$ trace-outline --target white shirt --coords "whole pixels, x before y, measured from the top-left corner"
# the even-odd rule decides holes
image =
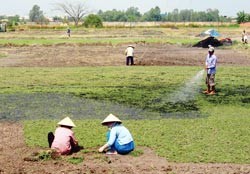
[[[129,57],[127,56],[132,56],[133,58],[134,54],[134,50],[133,47],[128,47],[125,51],[126,56]]]

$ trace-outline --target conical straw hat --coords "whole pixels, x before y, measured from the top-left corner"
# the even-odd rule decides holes
[[[122,123],[122,121],[118,118],[112,114],[110,114],[102,121],[102,125],[103,124],[110,122],[118,122]]]
[[[65,117],[64,119],[59,122],[58,121],[58,125],[70,126],[71,127],[76,127],[72,120],[68,117]]]

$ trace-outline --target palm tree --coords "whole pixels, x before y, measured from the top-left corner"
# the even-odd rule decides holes
[[[238,24],[243,23],[247,21],[247,14],[243,11],[237,13],[237,19],[236,17],[237,21]]]

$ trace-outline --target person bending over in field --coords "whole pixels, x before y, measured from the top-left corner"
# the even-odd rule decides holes
[[[83,148],[79,146],[78,147],[78,142],[76,139],[72,130],[73,127],[76,127],[72,120],[68,117],[65,118],[59,122],[58,123],[59,126],[57,127],[55,131],[55,136],[51,131],[48,135],[48,137],[49,147],[57,152],[62,155],[67,155],[72,153],[77,152]]]
[[[129,153],[134,150],[134,142],[131,134],[127,128],[122,125],[122,121],[118,118],[115,116],[111,114],[110,114],[102,121],[102,125],[107,126],[109,129],[107,133],[107,143],[106,143],[101,147],[99,148],[99,152],[106,152],[106,154],[122,154],[124,155]]]
[[[205,64],[205,68],[207,72],[206,80],[207,90],[203,92],[206,94],[213,95],[215,94],[215,80],[216,68],[217,58],[214,54],[214,47],[213,47],[210,45],[209,44],[208,54],[206,58]]]
[[[134,46],[133,45],[129,45],[126,49],[125,51],[126,59],[126,64],[127,66],[132,65],[134,65]]]

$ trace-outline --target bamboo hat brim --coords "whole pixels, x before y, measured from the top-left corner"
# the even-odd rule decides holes
[[[65,118],[56,124],[61,125],[73,127],[77,127],[76,126],[73,122],[69,117],[65,117]]]
[[[118,118],[112,114],[110,114],[102,121],[102,125],[103,124],[111,122],[118,122],[122,123],[122,121]]]

